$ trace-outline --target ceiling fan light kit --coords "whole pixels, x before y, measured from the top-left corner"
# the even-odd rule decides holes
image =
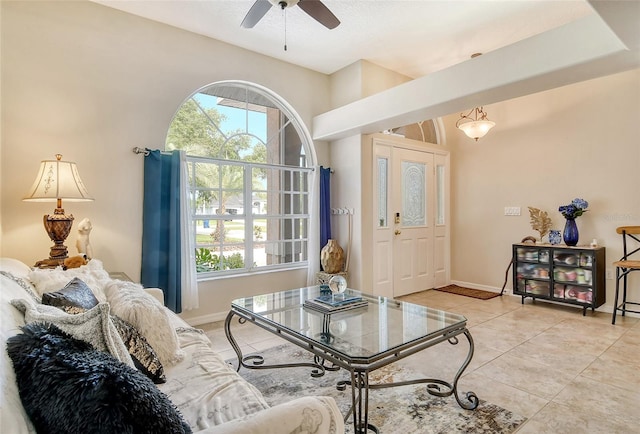
[[[473,138],[476,142],[480,138],[484,137],[489,131],[489,130],[495,126],[495,122],[491,121],[487,119],[487,114],[483,109],[483,107],[475,107],[465,116],[462,112],[460,118],[456,123],[456,127],[463,131],[468,137]]]

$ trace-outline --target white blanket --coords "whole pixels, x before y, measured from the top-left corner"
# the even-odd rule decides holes
[[[109,304],[101,303],[88,311],[78,314],[69,314],[56,307],[34,303],[25,299],[14,299],[10,303],[24,313],[26,323],[39,322],[46,322],[51,323],[75,338],[89,343],[96,349],[100,351],[106,351],[122,362],[134,367],[132,359],[117,330],[111,320]]]

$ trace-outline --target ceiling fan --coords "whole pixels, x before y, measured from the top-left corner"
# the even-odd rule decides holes
[[[279,6],[282,10],[297,5],[305,12],[321,24],[330,29],[337,27],[340,23],[336,16],[319,0],[256,0],[241,23],[241,27],[248,28],[253,28],[264,16],[272,6]]]

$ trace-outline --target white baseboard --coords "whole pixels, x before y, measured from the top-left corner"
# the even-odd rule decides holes
[[[194,327],[200,325],[220,321],[224,321],[228,314],[228,312],[219,312],[215,313],[193,317],[183,318],[189,325]]]
[[[451,284],[472,289],[477,289],[486,291],[500,293],[502,289],[494,287],[485,285],[481,285],[469,282],[467,282],[452,280]],[[512,292],[510,288],[505,288],[505,292],[502,294],[511,294]]]

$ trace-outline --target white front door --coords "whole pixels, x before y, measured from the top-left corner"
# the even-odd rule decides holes
[[[434,195],[435,191],[434,174],[434,155],[430,153],[400,148],[393,148],[391,175],[394,183],[390,186],[393,220],[393,297],[433,288],[435,284],[434,261]]]
[[[374,137],[373,141],[372,190],[372,211],[373,227],[371,249],[371,283],[372,294],[391,298],[436,287],[446,286],[449,282],[449,186],[449,153],[417,148],[423,144],[415,144],[404,139],[380,138]]]

